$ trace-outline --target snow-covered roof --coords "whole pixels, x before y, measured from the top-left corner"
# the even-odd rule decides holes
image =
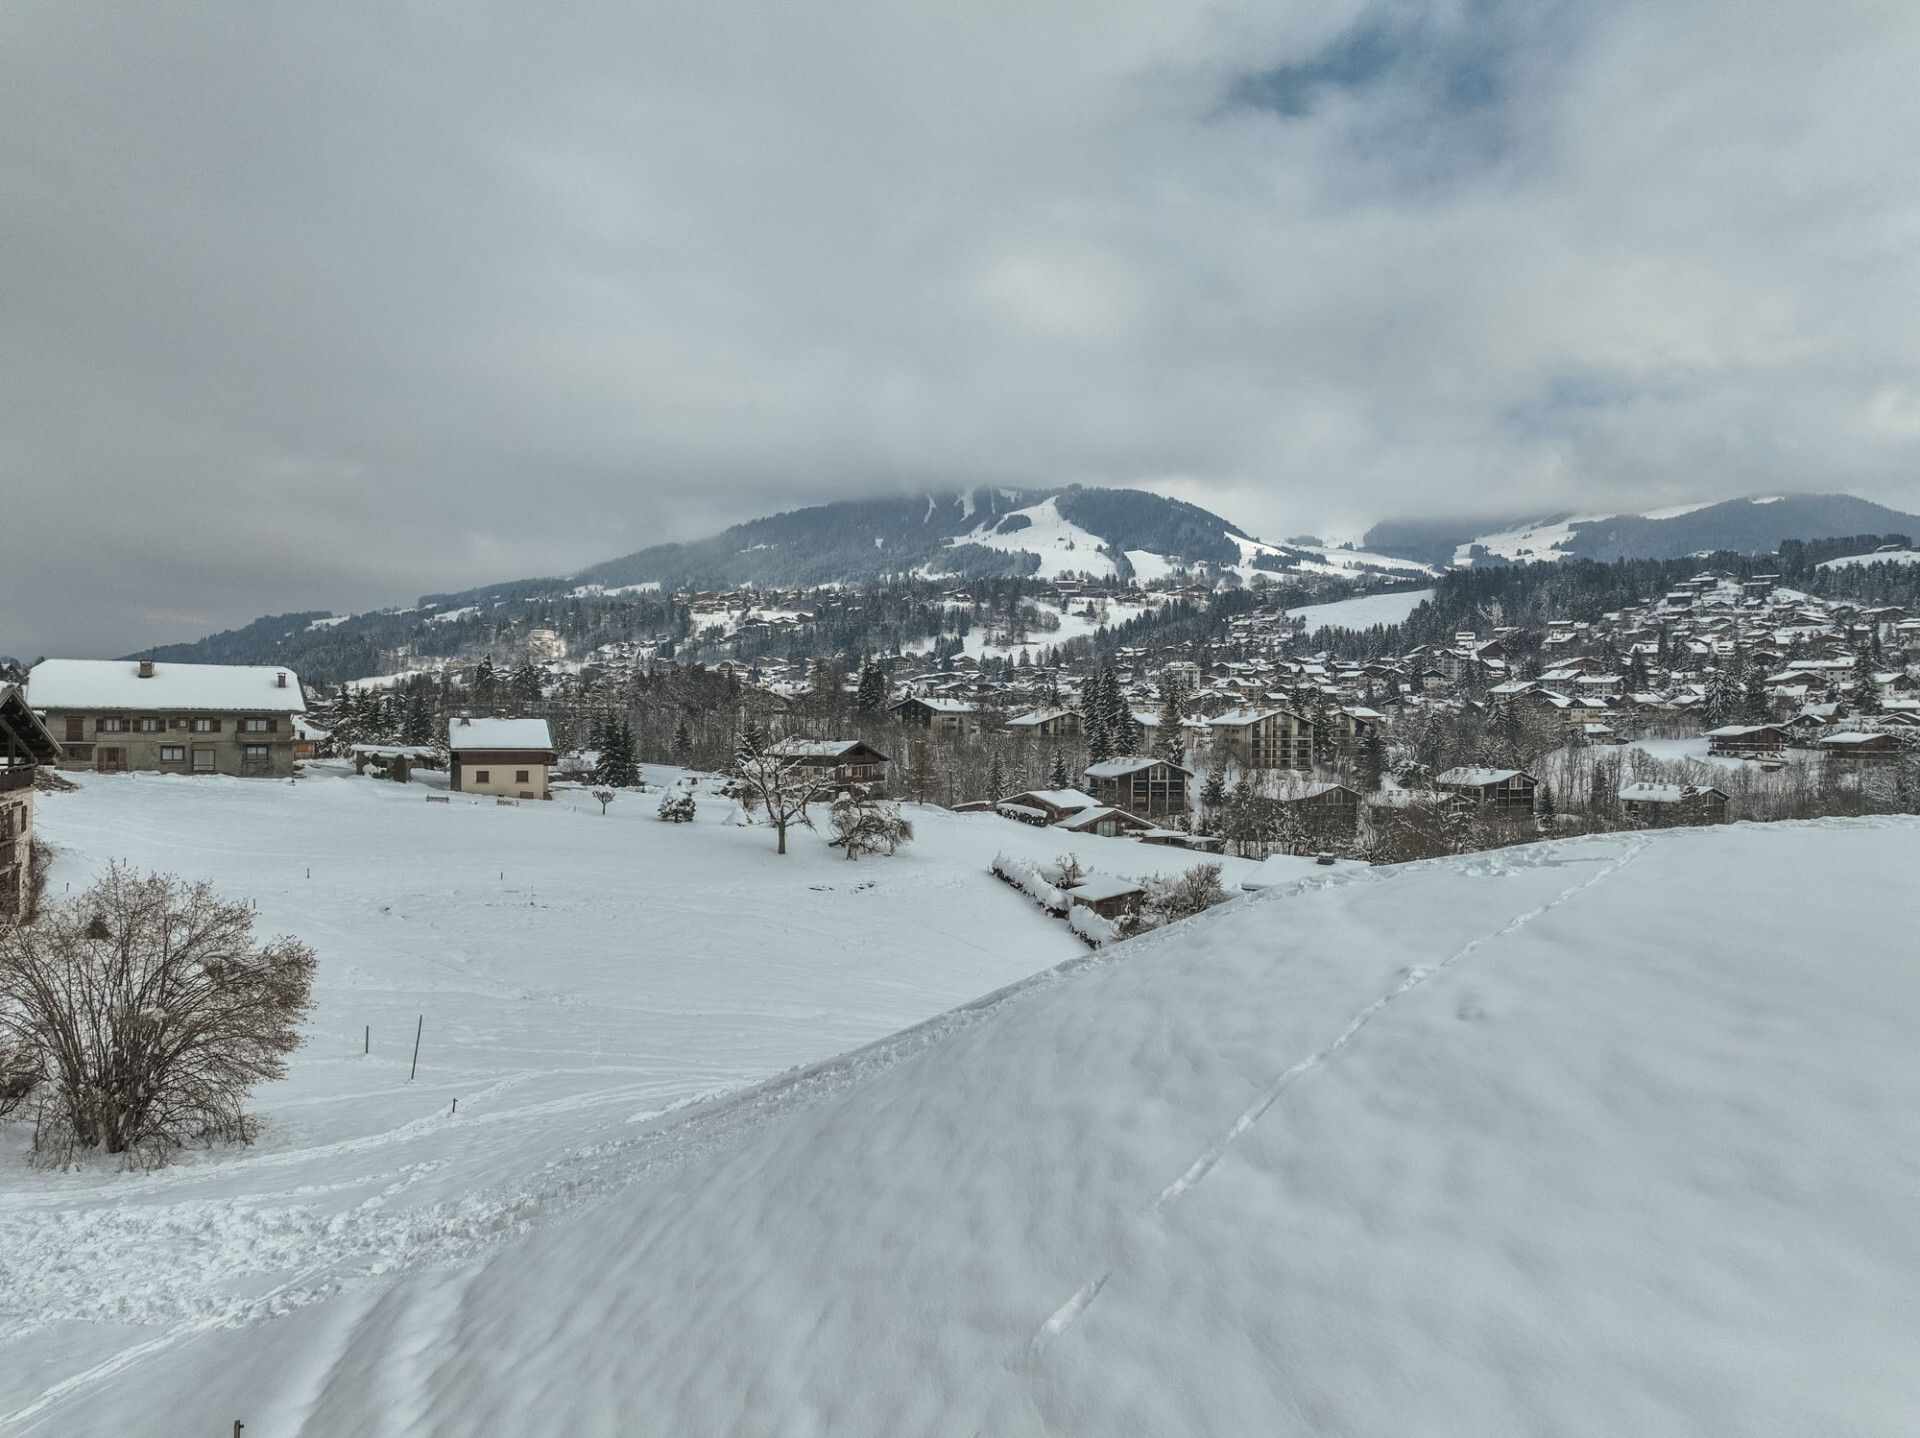
[[[1102,902],[1144,892],[1141,885],[1129,880],[1099,875],[1087,875],[1070,889],[1066,891],[1071,899],[1083,902]]]
[[[1435,783],[1446,786],[1479,788],[1506,782],[1519,777],[1531,777],[1516,769],[1481,768],[1477,767],[1459,767],[1448,770],[1437,776]]]
[[[1221,714],[1208,722],[1214,727],[1247,725],[1286,711],[1279,708],[1269,708],[1257,710],[1236,710]]]
[[[1127,820],[1145,827],[1151,827],[1148,821],[1121,808],[1110,806],[1099,806],[1062,819],[1057,826],[1068,831],[1077,832],[1093,829],[1101,822],[1117,818]]]
[[[547,720],[534,718],[509,719],[459,716],[449,721],[449,748],[454,751],[475,750],[552,750],[553,746]]]
[[[825,740],[801,740],[797,739],[782,742],[773,746],[770,752],[776,757],[789,758],[837,758],[863,745],[863,741],[855,739]]]
[[[1726,797],[1725,792],[1716,788],[1690,785],[1666,785],[1642,782],[1623,785],[1618,795],[1624,802],[1679,803],[1711,793]]]
[[[190,664],[167,661],[152,662],[149,677],[141,677],[143,660],[44,660],[30,670],[27,686],[28,702],[37,710],[197,711],[292,714],[304,712],[306,707],[298,677],[286,667]]]
[[[922,696],[909,696],[893,707],[897,708],[909,704],[919,704],[937,712],[950,713],[974,713],[975,705],[957,699]]]
[[[1090,808],[1098,805],[1100,800],[1075,788],[1026,791],[1012,797],[1017,800],[1024,798],[1033,799],[1058,810],[1072,810]]]
[[[1084,772],[1092,778],[1116,778],[1167,762],[1150,756],[1133,756],[1117,758],[1088,766]],[[1182,766],[1168,764],[1169,767],[1177,769],[1184,773],[1191,773]]]

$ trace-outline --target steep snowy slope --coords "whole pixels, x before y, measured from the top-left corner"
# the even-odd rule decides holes
[[[1377,871],[1281,890],[1114,950],[1105,959],[653,1133],[631,1189],[477,1265],[354,1289],[278,1321],[196,1335],[155,1364],[105,1374],[61,1410],[60,1432],[254,1431],[317,1438],[376,1435],[1418,1434],[1423,1435],[1910,1435],[1920,1405],[1920,1067],[1911,1060],[1920,986],[1912,952],[1920,823],[1874,820],[1613,836]]]

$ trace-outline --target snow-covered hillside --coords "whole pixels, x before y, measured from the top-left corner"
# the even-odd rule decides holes
[[[1044,580],[1081,574],[1107,579],[1117,572],[1112,559],[1104,553],[1100,537],[1068,521],[1059,511],[1057,499],[1051,496],[1040,503],[990,519],[973,530],[949,541],[949,548],[966,544],[1008,553],[1032,554],[1040,560],[1036,576]]]
[[[1420,589],[1361,596],[1323,604],[1300,607],[1288,610],[1289,617],[1304,620],[1308,634],[1327,628],[1367,629],[1377,625],[1401,624],[1422,604],[1433,597],[1433,589]]]
[[[1823,561],[1819,568],[1844,568],[1883,563],[1905,565],[1920,563],[1920,551],[1908,549],[1896,549],[1842,557]]]
[[[479,1262],[391,1257],[403,1275],[355,1275],[277,1319],[273,1300],[196,1327],[189,1309],[88,1336],[103,1355],[162,1333],[164,1347],[73,1387],[44,1432],[251,1432],[344,1435],[937,1434],[1906,1435],[1920,1406],[1919,1228],[1920,1070],[1910,1059],[1920,980],[1902,939],[1920,927],[1920,823],[1881,819],[1608,836],[1306,881],[1161,932],[851,1056],[672,1119],[635,1125],[554,1169],[628,1186],[532,1232]],[[253,1232],[250,1204],[212,1205],[154,1236],[191,1256],[229,1226]],[[29,1354],[29,1391],[73,1370],[72,1331]],[[128,1222],[94,1204],[71,1227],[80,1241]],[[325,1187],[281,1193],[278,1205],[330,1202]],[[435,1178],[386,1164],[394,1191]],[[130,1184],[194,1185],[193,1171]],[[104,1179],[63,1180],[83,1198]]]
[[[294,784],[149,775],[83,777],[78,792],[43,796],[38,827],[60,849],[55,894],[113,858],[211,880],[227,895],[257,899],[264,929],[303,936],[320,954],[313,1028],[288,1077],[257,1095],[267,1132],[255,1148],[193,1155],[161,1175],[35,1173],[26,1167],[27,1126],[0,1123],[0,1430],[154,1433],[196,1432],[192,1424],[73,1429],[65,1409],[138,1344],[158,1343],[151,1369],[194,1363],[172,1350],[209,1330],[299,1308],[348,1286],[354,1303],[399,1270],[463,1263],[637,1177],[633,1149],[650,1117],[866,1043],[1087,951],[1066,929],[988,873],[997,851],[1036,861],[1073,851],[1093,870],[1132,877],[1181,870],[1195,855],[909,806],[920,837],[897,857],[850,864],[815,835],[798,834],[782,859],[765,829],[736,827],[731,803],[703,795],[693,825],[659,823],[658,794],[621,797],[604,818],[584,795],[508,808],[459,796],[430,805],[425,788],[324,773]],[[407,1079],[416,1019],[425,1015],[418,1080]]]

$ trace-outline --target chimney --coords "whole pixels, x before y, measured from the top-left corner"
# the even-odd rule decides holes
[[[138,677],[144,679],[154,677],[155,671],[155,663],[151,658],[140,660],[138,666]]]
[[[276,686],[284,689],[287,685],[287,674],[283,671],[276,673]]]
[[[459,718],[459,724],[464,727],[470,726],[470,717],[464,715]]]

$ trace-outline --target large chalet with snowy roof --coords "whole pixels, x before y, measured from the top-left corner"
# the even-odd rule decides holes
[[[42,661],[29,672],[26,700],[42,715],[61,746],[61,767],[101,772],[154,771],[187,774],[286,778],[294,774],[294,718],[307,708],[297,676],[284,667],[192,664],[143,660],[46,660]]]
[[[1530,815],[1534,810],[1537,779],[1525,771],[1513,769],[1462,767],[1443,771],[1434,781],[1436,789],[1493,816]]]
[[[1118,758],[1091,765],[1084,771],[1090,790],[1101,804],[1127,810],[1134,814],[1155,817],[1184,812],[1189,806],[1190,770],[1150,756],[1131,756]]]

